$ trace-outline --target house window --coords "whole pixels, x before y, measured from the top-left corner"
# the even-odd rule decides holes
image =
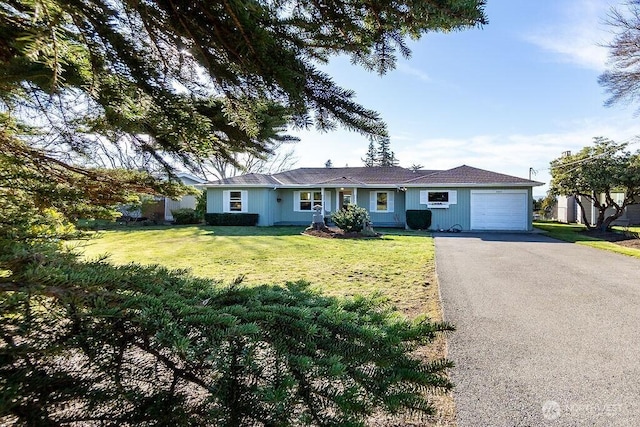
[[[393,200],[394,202],[394,193],[389,191],[374,191],[376,192],[371,192],[370,209],[371,212],[394,212]]]
[[[435,191],[429,190],[420,190],[420,204],[427,205],[428,208],[447,208],[451,205],[457,204],[457,190],[439,190]]]
[[[376,207],[376,211],[387,211],[388,209],[388,196],[386,192],[377,192],[376,195],[377,204]]]
[[[297,192],[296,205],[296,211],[312,211],[313,207],[317,205],[322,205],[322,191],[301,191]]]
[[[230,199],[229,210],[232,212],[242,212],[242,192],[240,191],[231,191],[230,194]]]
[[[223,192],[223,212],[228,213],[238,213],[247,212],[247,190],[228,190]]]
[[[429,191],[428,194],[428,203],[448,203],[449,201],[449,193],[448,191],[442,192],[435,192]]]

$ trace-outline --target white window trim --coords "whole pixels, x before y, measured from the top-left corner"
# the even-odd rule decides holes
[[[248,190],[223,190],[223,213],[248,213]],[[231,201],[230,196],[231,192],[241,192],[241,211],[232,211],[230,207],[230,203]]]
[[[303,191],[294,191],[294,204],[293,208],[294,212],[303,212],[307,213],[309,212],[313,212],[313,206],[318,204],[323,205],[322,200],[323,195],[321,190],[307,190]],[[301,198],[300,196],[302,192],[311,193],[311,210],[306,210],[300,209]],[[321,193],[321,198],[319,201],[313,198],[313,194],[317,192]]]
[[[394,197],[395,193],[392,191],[371,191],[370,196],[370,212],[381,213],[393,213],[395,208],[394,207]],[[377,198],[379,193],[386,193],[387,197],[387,210],[378,210],[377,202]]]
[[[324,190],[323,188],[324,206],[324,211],[327,212],[331,212],[331,191],[329,190]]]
[[[449,208],[449,206],[457,204],[457,190],[435,189],[431,190],[420,190],[420,204],[427,205],[428,208]],[[444,192],[448,193],[448,202],[428,202],[428,196],[430,192],[444,193]]]

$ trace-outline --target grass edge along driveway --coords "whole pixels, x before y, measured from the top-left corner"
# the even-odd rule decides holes
[[[580,232],[586,230],[586,227],[580,224],[569,224],[550,222],[534,222],[533,226],[538,229],[545,231],[547,236],[560,240],[609,251],[631,256],[636,258],[640,258],[640,249],[622,246],[596,237],[587,235]],[[622,231],[622,228],[614,227],[615,230]],[[632,231],[638,231],[636,226]]]

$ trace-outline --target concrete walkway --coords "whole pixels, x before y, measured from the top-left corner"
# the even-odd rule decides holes
[[[468,234],[436,235],[436,261],[446,320],[456,324],[457,330],[449,338],[449,356],[458,366],[452,371],[459,426],[640,426],[640,259],[558,241],[537,234]]]

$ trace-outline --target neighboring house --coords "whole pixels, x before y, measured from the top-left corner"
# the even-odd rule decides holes
[[[178,200],[160,196],[155,196],[151,199],[143,202],[142,206],[135,209],[128,209],[127,206],[122,206],[118,209],[127,220],[138,221],[143,219],[147,219],[157,221],[173,221],[173,216],[171,211],[182,208],[188,208],[195,209],[197,202],[197,197],[192,195],[187,195]],[[183,184],[190,186],[194,186],[205,183],[206,180],[196,177],[187,173],[179,173],[175,175],[181,180]]]
[[[197,196],[191,195],[186,195],[177,200],[168,198],[163,198],[162,202],[164,218],[165,221],[173,221],[173,216],[171,212],[178,209],[185,208],[195,209],[197,202]],[[182,183],[188,186],[197,186],[206,182],[205,180],[187,173],[179,173],[175,175],[182,181]]]
[[[554,218],[558,221],[564,223],[572,223],[577,222],[577,217],[579,206],[577,205],[575,196],[558,196],[556,199],[556,203],[554,207]]]
[[[355,204],[368,210],[374,226],[385,227],[406,227],[406,210],[432,210],[432,229],[448,229],[456,225],[463,230],[509,230],[526,231],[532,229],[532,187],[542,185],[538,182],[479,169],[464,165],[448,170],[422,170],[414,171],[399,167],[302,168],[270,175],[262,174],[250,174],[209,182],[198,187],[207,189],[207,213],[259,213],[258,226],[285,225],[307,225],[311,222],[314,206],[321,205],[326,216],[349,204]]]
[[[581,208],[577,201],[575,196],[557,196],[557,220],[560,222],[569,223],[573,222],[582,223],[584,222]],[[626,206],[622,215],[613,222],[612,225],[620,225],[624,226],[631,225],[640,225],[640,203]],[[580,201],[585,210],[586,221],[591,225],[595,225],[597,221],[598,211],[590,200],[584,197],[580,196]],[[618,192],[610,194],[616,203],[622,204],[624,197],[624,193]],[[606,210],[606,216],[611,215],[616,211],[612,208]],[[600,194],[600,201],[604,203],[604,194]],[[639,199],[634,201],[640,202]]]

